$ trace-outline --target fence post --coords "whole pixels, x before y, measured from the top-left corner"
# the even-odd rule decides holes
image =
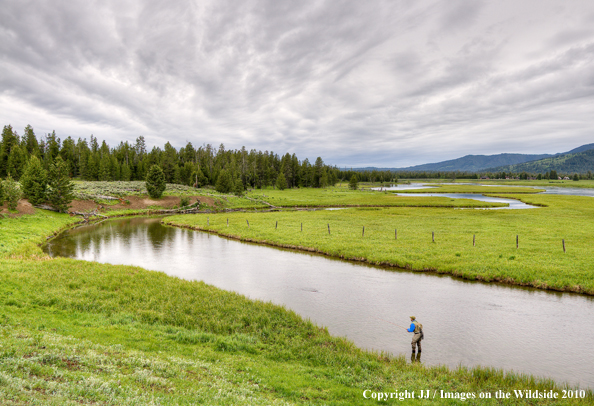
[[[276,230],[278,226],[278,221],[276,221],[275,228]]]
[[[303,230],[303,225],[301,222],[301,233]]]
[[[249,220],[246,219],[247,225],[249,230],[250,225],[249,224]]]
[[[229,225],[229,220],[227,217],[227,228]]]
[[[564,254],[566,252],[565,243],[564,239],[562,239],[563,250]]]
[[[432,242],[434,243],[435,242],[434,237],[434,232],[432,232]]]
[[[475,236],[473,233],[473,246],[475,246]]]
[[[362,233],[362,237],[364,237],[364,234],[365,228],[363,225]]]
[[[209,217],[207,217],[207,226],[209,226]]]
[[[516,247],[518,250],[519,246],[519,237],[520,236],[516,235]]]
[[[330,231],[330,227],[328,222],[328,232],[329,236],[331,234]]]
[[[397,229],[395,229],[395,240],[397,240]]]

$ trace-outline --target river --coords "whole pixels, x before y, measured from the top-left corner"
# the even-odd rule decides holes
[[[412,314],[423,324],[426,338],[423,342],[422,362],[431,365],[444,364],[450,367],[484,365],[536,375],[594,389],[594,323],[594,298],[582,295],[465,281],[451,277],[381,268],[332,259],[322,256],[239,242],[202,232],[163,226],[158,218],[137,218],[112,220],[67,231],[54,238],[43,248],[52,256],[63,256],[104,263],[136,265],[188,280],[201,280],[225,290],[234,291],[253,299],[268,301],[284,306],[328,329],[331,334],[346,337],[362,348],[385,351],[395,354],[410,354],[410,334],[380,318],[406,327]]]

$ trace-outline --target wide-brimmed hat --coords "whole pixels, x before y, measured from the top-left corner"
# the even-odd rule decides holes
[[[415,316],[410,316],[411,321],[412,320],[415,320],[416,319]]]

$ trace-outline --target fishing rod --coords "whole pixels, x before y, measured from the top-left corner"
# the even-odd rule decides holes
[[[404,329],[408,331],[408,329],[407,328],[391,322],[389,321],[388,321],[375,317],[371,316],[374,318],[378,320],[383,321],[387,323],[392,324],[396,326]]]

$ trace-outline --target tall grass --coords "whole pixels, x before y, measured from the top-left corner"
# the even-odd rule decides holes
[[[105,403],[110,404],[284,404],[365,404],[362,391],[427,390],[469,392],[522,389],[561,390],[554,382],[483,368],[450,370],[446,368],[407,364],[404,358],[363,351],[344,339],[330,336],[327,331],[281,307],[220,290],[200,282],[185,281],[159,273],[128,266],[113,266],[66,259],[41,260],[0,260],[0,336],[2,340],[0,351],[0,395],[16,404],[35,402],[43,404]],[[575,400],[567,404],[578,404],[585,401]]]

